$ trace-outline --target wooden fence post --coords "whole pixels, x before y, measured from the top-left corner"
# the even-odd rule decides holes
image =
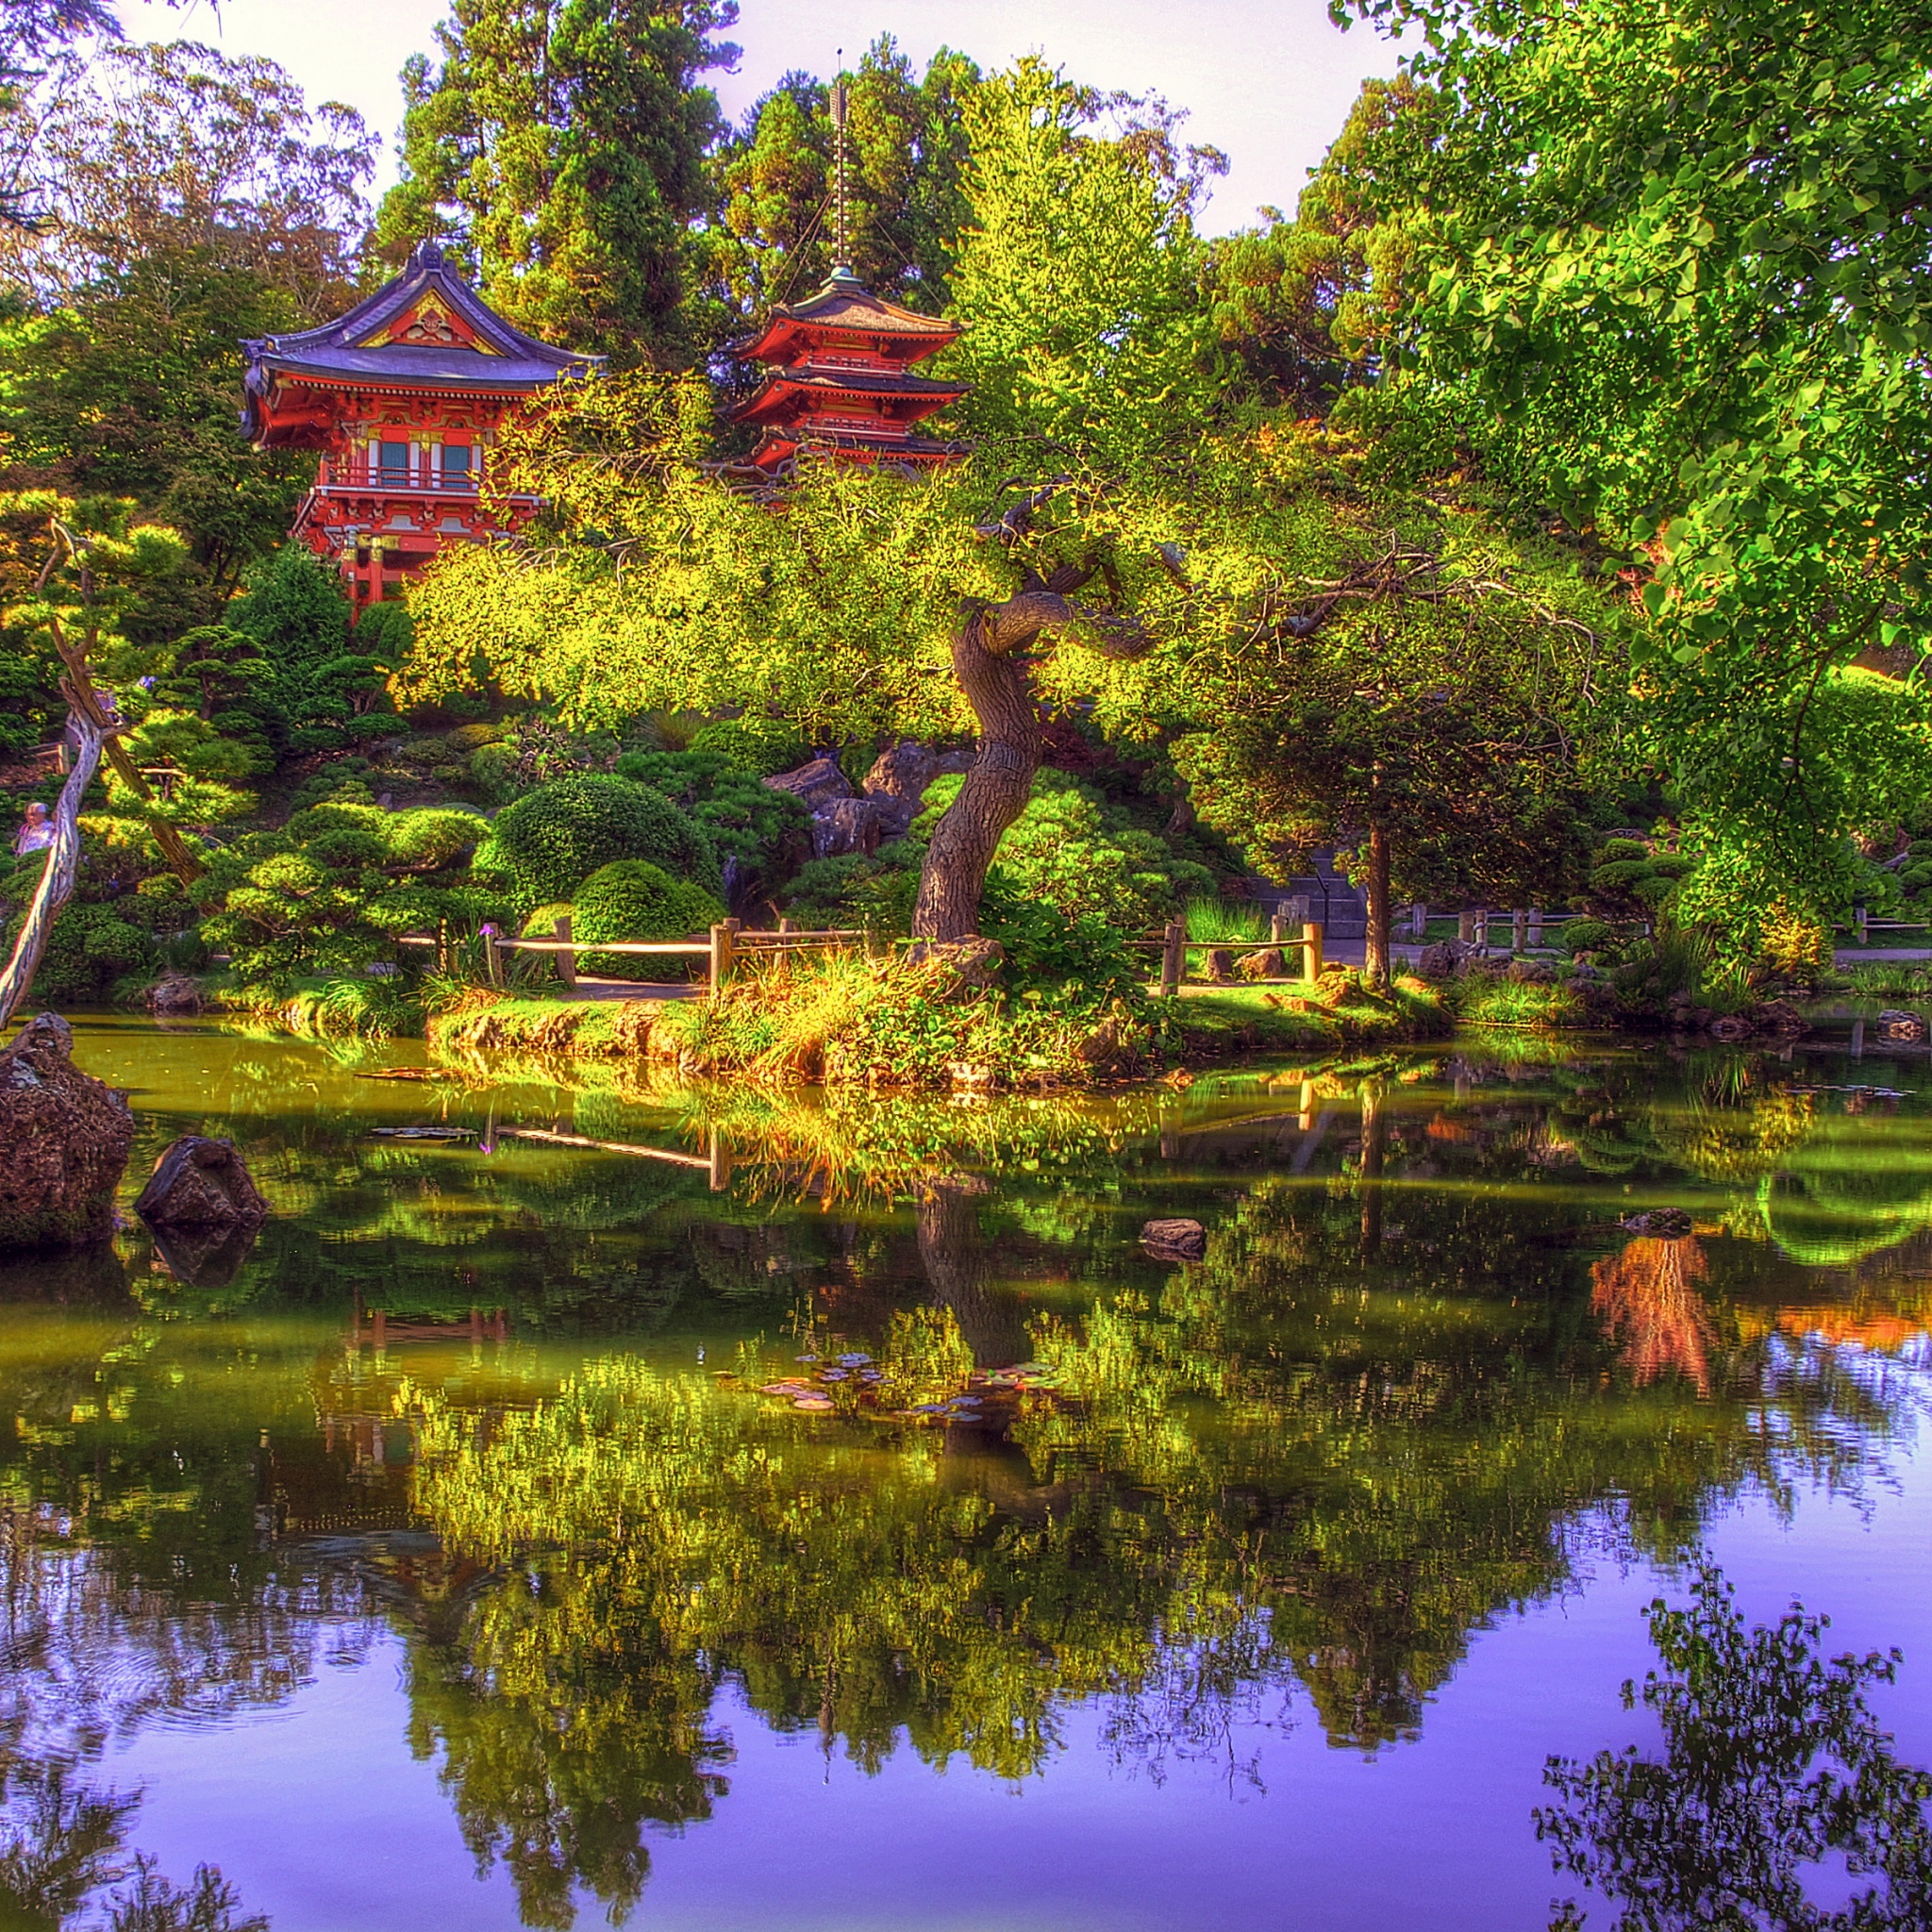
[[[574,991],[576,986],[575,955],[573,945],[572,919],[569,914],[556,916],[553,928],[554,936],[560,943],[560,949],[554,954],[556,968],[560,982],[565,989]]]
[[[487,981],[493,990],[502,991],[506,985],[503,960],[495,935],[486,928],[481,936],[484,948],[484,959]]]
[[[1860,946],[1868,944],[1869,935],[1868,929],[1869,916],[1868,908],[1862,904],[1854,908],[1853,921],[1856,941]]]
[[[1460,943],[1467,944],[1474,943],[1475,937],[1475,916],[1474,912],[1465,910],[1457,914],[1457,939]]]
[[[1411,908],[1410,918],[1411,940],[1418,944],[1426,941],[1427,908],[1424,903],[1419,902]]]
[[[1512,951],[1520,953],[1525,950],[1527,942],[1528,916],[1527,908],[1517,908],[1512,915]]]
[[[1542,942],[1542,913],[1540,909],[1532,908],[1527,913],[1527,942],[1530,947],[1540,947]]]
[[[1270,930],[1271,943],[1279,946],[1289,938],[1288,928],[1290,922],[1285,912],[1279,908],[1271,916]]]
[[[1160,986],[1162,997],[1175,994],[1185,975],[1186,955],[1186,925],[1183,920],[1171,920],[1165,928]]]
[[[1324,968],[1324,930],[1323,922],[1306,920],[1302,924],[1305,940],[1304,956],[1305,978],[1311,983],[1321,978]]]
[[[710,991],[714,995],[728,982],[734,962],[735,922],[727,921],[710,926]]]

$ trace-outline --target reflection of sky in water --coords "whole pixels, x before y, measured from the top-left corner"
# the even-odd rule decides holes
[[[956,1754],[941,1773],[901,1733],[875,1775],[822,1740],[766,1632],[731,1631],[704,1728],[729,1733],[728,1791],[676,1835],[654,1826],[635,1925],[909,1927],[1543,1927],[1559,1882],[1528,1826],[1545,1758],[1648,1736],[1616,1693],[1652,1661],[1640,1614],[1660,1575],[1641,1555],[1705,1536],[1756,1619],[1797,1597],[1833,1616],[1830,1650],[1905,1647],[1904,1682],[1873,1700],[1907,1759],[1932,1763],[1932,1462],[1924,1457],[1932,1117],[1910,1066],[1619,1057],[1487,1064],[1440,1056],[1215,1078],[1174,1093],[917,1108],[632,1093],[607,1069],[492,1085],[361,1081],[383,1059],[119,1024],[83,1032],[83,1060],[137,1093],[144,1160],[186,1126],[236,1133],[278,1211],[257,1254],[205,1283],[175,1280],[135,1235],[120,1257],[0,1271],[0,1500],[96,1509],[92,1628],[167,1625],[175,1589],[287,1664],[220,1719],[156,1708],[108,1740],[100,1776],[143,1794],[129,1838],[177,1879],[211,1860],[280,1931],[520,1923],[508,1869],[465,1846],[427,1674],[475,1639],[464,1605],[560,1601],[514,1551],[443,1570],[421,1528],[363,1563],[358,1537],[405,1530],[425,1497],[485,1523],[549,1452],[481,1456],[471,1488],[415,1472],[410,1424],[390,1413],[408,1375],[456,1434],[512,1435],[587,1360],[687,1375],[762,1336],[766,1374],[795,1374],[799,1323],[883,1352],[896,1316],[939,1309],[981,1368],[1054,1343],[1067,1398],[1002,1442],[999,1426],[825,1457],[817,1424],[766,1404],[735,1449],[777,1453],[801,1498],[891,1495],[875,1545],[957,1498],[1020,1526],[1104,1504],[1052,1588],[1162,1648],[1162,1568],[1201,1560],[1224,1520],[1257,1539],[1259,1619],[1324,1641],[1161,1751],[1161,1700],[1078,1691],[1050,1697],[1044,1768],[1014,1786]],[[649,1644],[610,1661],[570,1653],[556,1720],[637,1721],[621,1678]],[[551,1518],[599,1576],[608,1471],[582,1468]],[[516,1125],[709,1153],[696,1171],[513,1142]],[[1141,1221],[1175,1212],[1208,1224],[1209,1257],[1191,1271],[1141,1253]],[[968,1612],[1050,1633],[1052,1618],[974,1573]],[[497,1153],[372,1140],[367,1125],[468,1124]],[[658,1526],[737,1507],[698,1474]],[[359,1601],[351,1570],[376,1581],[373,1619],[330,1617]],[[578,1790],[575,1828],[592,1837],[600,1794]],[[1628,1226],[1662,1208],[1694,1233]],[[935,1642],[919,1666],[988,1656]],[[602,1924],[603,1903],[578,1886],[578,1924]],[[789,1563],[788,1540],[767,1534],[755,1560]]]
[[[1667,1579],[1586,1558],[1590,1586],[1484,1633],[1426,1713],[1421,1739],[1367,1757],[1328,1748],[1304,1700],[1290,1703],[1288,1723],[1242,1726],[1219,1758],[1174,1767],[1163,1783],[1110,1763],[1098,1710],[1070,1712],[1062,1751],[1042,1776],[1016,1789],[956,1762],[941,1778],[904,1750],[870,1777],[835,1751],[828,1764],[813,1733],[776,1736],[732,1696],[721,1706],[738,1753],[718,1816],[675,1839],[652,1836],[652,1877],[633,1923],[674,1932],[774,1925],[960,1932],[1205,1927],[1542,1932],[1556,1881],[1526,1826],[1545,1757],[1646,1740],[1643,1719],[1621,1711],[1618,1686],[1652,1663],[1639,1612]],[[431,1765],[408,1758],[399,1644],[386,1640],[359,1671],[324,1671],[290,1707],[223,1733],[149,1732],[112,1761],[116,1778],[148,1783],[141,1837],[174,1870],[212,1856],[280,1932],[338,1932],[345,1925],[517,1927],[514,1894],[500,1865],[479,1883]],[[1908,1659],[1901,1686],[1874,1701],[1907,1760],[1932,1762],[1932,1474],[1921,1463],[1866,1510],[1807,1495],[1789,1524],[1750,1501],[1715,1524],[1710,1542],[1754,1618],[1773,1620],[1793,1591],[1833,1611],[1833,1650],[1904,1645]],[[1263,1790],[1229,1772],[1256,1757]],[[594,1900],[581,1899],[580,1925],[602,1924]]]

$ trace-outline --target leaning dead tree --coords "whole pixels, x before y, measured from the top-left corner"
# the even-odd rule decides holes
[[[94,684],[90,660],[100,628],[94,617],[96,588],[85,543],[56,518],[51,525],[54,545],[35,583],[35,598],[44,599],[57,570],[64,563],[74,567],[82,616],[80,638],[75,639],[58,609],[44,603],[37,614],[47,629],[63,666],[58,686],[69,711],[65,738],[73,748],[73,761],[55,809],[46,862],[7,965],[0,973],[0,1026],[7,1024],[33,984],[53,923],[75,891],[81,854],[79,815],[83,799],[104,758],[139,800],[153,804],[153,794],[118,739],[125,727],[111,695]],[[166,860],[184,886],[192,884],[204,869],[175,825],[152,814],[146,821]]]

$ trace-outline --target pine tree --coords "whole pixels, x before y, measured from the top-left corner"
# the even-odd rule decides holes
[[[377,245],[396,261],[423,236],[442,237],[470,258],[487,298],[515,324],[558,343],[607,353],[620,362],[680,363],[691,349],[682,311],[694,222],[705,210],[709,191],[706,157],[723,125],[715,96],[697,77],[737,58],[737,49],[710,37],[736,21],[736,0],[453,0],[451,19],[437,28],[442,58],[438,69],[420,57],[408,64],[402,179],[382,204]]]

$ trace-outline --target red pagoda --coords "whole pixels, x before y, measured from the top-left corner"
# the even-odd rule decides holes
[[[872,294],[846,265],[839,265],[817,292],[803,303],[778,308],[758,334],[732,347],[741,361],[767,364],[769,372],[753,396],[731,410],[731,418],[763,432],[747,463],[769,476],[805,449],[820,449],[841,460],[927,468],[966,455],[968,445],[917,435],[913,426],[966,393],[964,385],[913,375],[909,367],[955,342],[960,332],[956,325],[915,312]]]
[[[423,242],[402,275],[335,322],[315,329],[247,341],[242,427],[257,448],[311,448],[322,453],[316,482],[299,506],[291,531],[320,557],[338,562],[356,608],[400,592],[404,581],[451,543],[486,539],[528,519],[537,499],[498,496],[486,511],[479,491],[486,454],[500,427],[538,392],[558,380],[595,375],[603,358],[557,349],[515,329],[491,311],[449,264],[437,242]]]

